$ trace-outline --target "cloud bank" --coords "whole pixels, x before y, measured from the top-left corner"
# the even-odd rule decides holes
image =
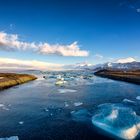
[[[57,64],[49,63],[41,61],[33,60],[23,60],[8,58],[0,58],[0,69],[8,69],[6,70],[10,69],[14,69],[17,70],[15,69],[21,70],[19,69],[24,70],[33,70],[31,69],[40,70],[61,70],[62,66],[63,65]]]
[[[30,42],[32,43],[22,41],[20,40],[18,35],[16,34],[8,34],[4,32],[0,32],[0,48],[1,50],[10,51],[30,51],[36,53],[47,55],[52,54],[52,55],[69,56],[75,56],[85,57],[89,55],[89,52],[85,50],[81,50],[79,47],[77,42],[75,42],[69,45],[65,45],[55,44],[53,45],[46,42],[45,43],[39,42],[41,43]]]

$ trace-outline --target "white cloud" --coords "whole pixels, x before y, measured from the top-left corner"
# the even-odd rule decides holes
[[[9,58],[0,58],[0,69],[19,69],[17,70],[22,69],[22,70],[27,69],[28,71],[28,69],[43,70],[60,70],[62,67],[62,65],[58,64],[54,64],[41,61],[33,60],[21,60]]]
[[[89,55],[89,52],[85,50],[80,50],[79,46],[78,46],[77,42],[75,42],[69,45],[64,45],[56,44],[52,45],[46,42],[44,43],[38,43],[32,42],[32,43],[20,41],[18,35],[16,34],[8,34],[4,32],[0,32],[0,49],[8,51],[10,50],[17,51],[17,50],[24,51],[31,51],[37,53],[43,54],[46,55],[51,54],[55,55],[68,56],[82,56],[84,57]]]
[[[128,63],[135,62],[137,60],[132,57],[127,57],[129,58],[124,58],[116,60],[114,63]]]
[[[57,44],[55,45],[51,45],[47,43],[45,43],[41,45],[43,47],[40,47],[40,53],[45,54],[55,54],[65,56],[88,56],[89,53],[87,51],[81,50],[80,49],[78,46],[77,42],[75,42],[69,45],[61,45]]]

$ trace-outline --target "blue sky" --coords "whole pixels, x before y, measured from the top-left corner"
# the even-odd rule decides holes
[[[3,49],[1,45],[0,53],[0,57],[9,58],[29,60],[35,60],[49,62],[51,63],[68,64],[83,62],[88,62],[93,64],[106,62],[115,59],[129,57],[135,57],[140,60],[139,56],[140,48],[140,0],[19,0],[1,0],[0,9],[0,31],[6,33],[6,35],[13,34],[13,35],[17,34],[20,41],[29,43],[34,42],[38,44],[42,41],[42,43],[47,42],[52,48],[54,44],[59,44],[65,46],[69,45],[76,41],[78,47],[82,50],[89,52],[89,56],[66,56],[55,54],[57,53],[52,54],[36,53],[33,51],[11,51]]]

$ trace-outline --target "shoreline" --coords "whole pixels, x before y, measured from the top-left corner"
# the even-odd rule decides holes
[[[130,71],[115,70],[109,70],[103,69],[105,70],[101,70],[94,73],[97,77],[98,76],[105,78],[108,78],[114,80],[122,81],[135,84],[140,85],[140,70]]]
[[[27,74],[23,74],[11,73],[0,73],[0,91],[4,89],[5,89],[18,85],[29,82],[30,81],[36,80],[38,78],[36,76]]]

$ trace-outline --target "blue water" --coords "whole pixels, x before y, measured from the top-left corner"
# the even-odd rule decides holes
[[[105,103],[120,103],[126,98],[135,101],[137,96],[140,96],[140,86],[128,83],[116,81],[111,80],[102,78],[94,77],[94,81],[90,82],[85,81],[79,84],[71,84],[64,87],[59,87],[55,86],[54,81],[48,81],[42,78],[28,83],[4,90],[0,92],[0,104],[4,104],[4,107],[0,107],[0,137],[14,136],[18,136],[20,140],[36,140],[34,139],[43,140],[77,140],[106,139],[112,139],[114,138],[103,133],[98,129],[94,127],[91,120],[80,121],[74,120],[70,112],[82,109],[94,109],[99,105]],[[68,89],[75,90],[75,92],[60,93],[58,89]],[[78,102],[82,104],[76,107],[74,103]],[[139,114],[140,110],[137,106],[137,113]],[[23,121],[23,124],[18,123]]]

